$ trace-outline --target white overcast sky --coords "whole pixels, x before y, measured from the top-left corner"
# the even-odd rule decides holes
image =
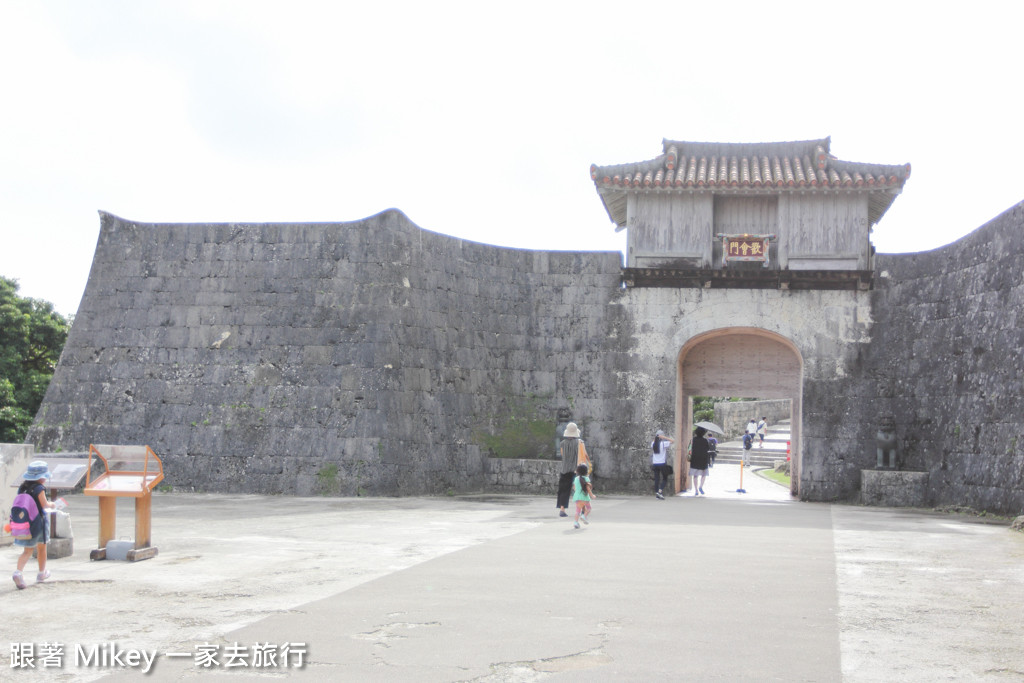
[[[63,314],[75,314],[88,274],[99,228],[98,209],[145,222],[247,222],[352,221],[395,207],[424,229],[502,246],[567,250],[622,250],[625,234],[615,232],[589,178],[589,166],[641,161],[660,155],[662,139],[751,143],[832,137],[832,153],[847,161],[913,165],[907,187],[873,232],[879,252],[921,251],[952,242],[1024,199],[1020,31],[1024,2],[832,2],[611,2],[279,1],[0,1],[0,275],[19,280],[21,296],[46,299]]]

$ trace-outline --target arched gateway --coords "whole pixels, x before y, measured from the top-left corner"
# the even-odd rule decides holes
[[[693,418],[693,396],[743,396],[754,395],[760,398],[787,399],[791,401],[792,493],[799,496],[800,430],[803,363],[799,350],[792,342],[777,334],[756,328],[735,327],[714,330],[694,337],[683,346],[677,357],[675,431],[682,445],[688,441]],[[676,491],[680,490],[687,469],[685,465],[676,470]]]
[[[893,203],[910,175],[910,166],[859,163],[840,160],[830,153],[830,138],[771,143],[717,143],[663,140],[662,154],[650,160],[591,168],[591,178],[611,220],[628,234],[624,278],[629,308],[638,317],[643,350],[676,354],[674,427],[678,439],[685,444],[692,426],[692,396],[751,396],[792,400],[793,493],[812,499],[840,497],[850,476],[845,455],[833,451],[837,429],[833,407],[817,393],[837,378],[849,377],[865,355],[863,348],[870,344],[873,320],[869,295],[875,283],[871,230]],[[814,410],[805,414],[802,397],[806,393],[814,399]],[[656,422],[659,418],[656,395],[651,401]],[[676,473],[678,490],[684,472]],[[851,392],[843,400],[856,400]]]

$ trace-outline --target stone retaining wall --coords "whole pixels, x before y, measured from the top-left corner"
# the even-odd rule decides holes
[[[929,489],[928,484],[929,474],[925,472],[871,470],[863,470],[861,484],[861,502],[866,505],[890,507],[915,507],[920,508],[929,506]]]
[[[725,439],[740,438],[745,431],[747,423],[750,419],[760,420],[762,416],[767,418],[770,425],[774,425],[783,420],[789,420],[791,416],[791,400],[759,400],[755,401],[741,401],[717,402],[714,406],[715,423],[725,431]]]
[[[30,444],[12,444],[0,443],[0,528],[9,520],[11,506],[17,490],[13,485],[26,470],[28,466],[35,458],[35,447]],[[3,535],[2,529],[0,535]]]
[[[561,461],[534,459],[520,459],[488,458],[488,468],[487,487],[489,491],[495,492],[537,495],[550,495],[554,501],[561,467]]]

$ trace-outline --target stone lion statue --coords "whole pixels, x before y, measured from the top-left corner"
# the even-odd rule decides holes
[[[897,469],[897,446],[895,428],[895,419],[891,416],[884,416],[880,418],[879,428],[876,434],[877,469]]]

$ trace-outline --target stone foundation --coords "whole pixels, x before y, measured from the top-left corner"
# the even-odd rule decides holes
[[[495,492],[555,496],[557,489],[561,465],[561,460],[488,458],[488,490]]]
[[[73,542],[73,538],[58,538],[53,537],[46,543],[47,551],[47,561],[64,558],[72,556],[74,551]],[[33,550],[32,558],[36,558],[36,552]]]
[[[928,472],[880,470],[861,470],[861,501],[864,505],[888,507],[928,507],[928,484],[929,476]]]

